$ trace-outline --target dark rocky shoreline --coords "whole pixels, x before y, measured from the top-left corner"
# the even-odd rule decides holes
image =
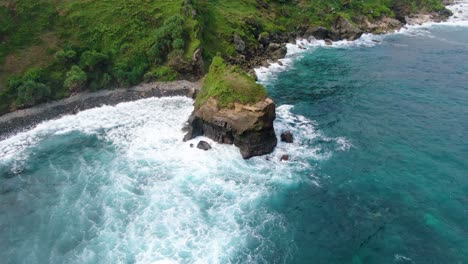
[[[22,131],[29,129],[46,120],[55,119],[65,115],[75,114],[81,111],[105,105],[115,105],[119,103],[154,97],[177,96],[186,96],[190,98],[194,98],[200,89],[200,83],[185,81],[175,81],[164,83],[148,83],[125,89],[105,90],[97,92],[85,92],[77,94],[62,100],[42,104],[34,107],[13,112],[0,116],[0,140],[4,139]]]
[[[383,17],[379,20],[369,21],[367,17],[357,17],[350,21],[343,17],[338,17],[330,29],[324,27],[310,26],[306,26],[298,27],[294,30],[290,32],[276,33],[269,35],[258,35],[258,46],[248,46],[239,36],[235,35],[232,41],[239,55],[229,58],[230,63],[239,65],[245,69],[254,76],[254,68],[262,66],[266,67],[275,62],[285,57],[287,52],[286,44],[290,43],[295,44],[297,39],[304,39],[309,40],[313,39],[320,40],[324,40],[330,45],[333,41],[348,40],[352,41],[361,37],[363,33],[384,34],[394,32],[399,30],[408,25],[419,25],[429,22],[442,22],[447,20],[452,14],[448,9],[437,12],[407,13],[401,10],[395,10],[397,18]],[[454,3],[454,0],[444,0],[446,6]]]
[[[240,36],[235,34],[232,41],[239,55],[229,58],[230,63],[239,65],[255,76],[254,69],[259,66],[266,66],[270,63],[285,57],[287,53],[286,43],[295,43],[298,38],[310,40],[317,39],[322,40],[331,45],[333,41],[346,40],[352,41],[358,39],[365,33],[382,34],[397,31],[407,24],[420,24],[432,21],[440,22],[445,20],[452,14],[448,9],[436,13],[410,14],[402,12],[396,14],[400,19],[385,17],[377,21],[370,22],[366,17],[354,18],[352,22],[343,17],[338,17],[330,29],[322,27],[302,27],[293,32],[271,35],[259,34],[258,39],[258,45],[248,46]],[[211,98],[201,106],[196,107],[188,122],[188,133],[183,140],[189,140],[198,136],[205,136],[219,143],[236,145],[240,150],[241,154],[244,159],[271,153],[277,144],[273,123],[276,117],[273,100],[269,99],[268,103],[260,107],[261,101],[254,105],[238,105],[233,109],[224,109],[219,107],[215,98]],[[292,134],[281,139],[286,142],[293,142]],[[290,157],[285,157],[281,159],[286,161]]]
[[[346,39],[351,40],[357,39],[364,33],[382,34],[399,30],[407,24],[419,24],[432,21],[439,22],[446,20],[451,14],[447,9],[447,12],[412,14],[399,14],[400,20],[385,17],[378,21],[371,23],[365,19],[357,18],[352,23],[343,18],[337,19],[332,28],[328,29],[321,27],[298,27],[293,32],[279,33],[266,36],[261,34],[258,38],[259,46],[253,47],[247,47],[241,38],[234,36],[233,42],[240,55],[229,58],[230,63],[239,65],[254,75],[253,69],[260,66],[267,66],[272,62],[284,58],[287,52],[286,43],[295,43],[297,39],[323,39],[330,42]],[[34,107],[13,112],[0,116],[0,140],[8,137],[26,129],[31,128],[43,121],[58,118],[64,115],[75,114],[80,111],[105,105],[115,105],[119,103],[152,97],[175,96],[186,96],[194,98],[201,87],[200,83],[182,80],[165,83],[148,83],[125,89],[107,90],[96,92],[84,92],[58,101],[45,103]],[[446,0],[445,5],[453,4],[452,0]]]

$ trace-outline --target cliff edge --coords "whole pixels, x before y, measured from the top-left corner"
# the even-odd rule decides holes
[[[247,159],[252,157],[271,153],[278,144],[273,125],[276,115],[274,102],[266,96],[266,91],[264,87],[256,83],[254,79],[238,67],[227,65],[220,56],[216,56],[204,81],[203,86],[195,102],[195,108],[188,121],[188,131],[184,139],[186,141],[199,136],[205,136],[219,143],[228,144],[233,144],[239,148],[243,158]]]

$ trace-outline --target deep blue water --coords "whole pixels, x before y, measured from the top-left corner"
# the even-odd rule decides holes
[[[150,99],[95,109],[41,124],[36,128],[0,142],[0,263],[418,263],[468,263],[468,26],[439,25],[412,29],[407,32],[329,47],[318,46],[291,56],[281,71],[270,70],[261,80],[278,105],[276,131],[292,130],[296,140],[294,144],[281,143],[273,154],[244,161],[235,147],[213,144],[213,151],[202,152],[181,141],[183,125],[192,110],[192,101],[185,98]],[[291,154],[291,162],[280,162],[279,157],[284,153]]]
[[[320,163],[319,173],[326,181],[322,189],[312,189],[305,185],[289,193],[280,211],[286,215],[288,223],[293,223],[298,249],[296,257],[297,263],[423,263],[468,263],[468,29],[461,27],[436,26],[417,31],[423,35],[401,34],[385,37],[381,43],[373,47],[318,48],[306,54],[293,64],[293,69],[282,72],[267,85],[270,95],[280,104],[294,104],[293,112],[316,121],[318,129],[328,136],[342,136],[350,140],[352,146],[349,151],[334,154],[332,158]]]

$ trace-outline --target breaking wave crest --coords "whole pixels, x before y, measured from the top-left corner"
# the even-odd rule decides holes
[[[93,109],[40,124],[36,128],[0,142],[0,169],[7,177],[1,178],[2,210],[10,212],[7,216],[0,215],[0,235],[13,246],[15,241],[23,242],[0,253],[1,259],[56,263],[182,263],[228,263],[232,262],[253,263],[273,261],[272,251],[276,261],[286,261],[294,255],[293,237],[288,230],[288,224],[282,215],[273,209],[271,204],[279,203],[286,190],[295,188],[300,184],[312,184],[319,188],[322,180],[314,174],[314,164],[331,156],[333,152],[347,150],[351,144],[342,138],[327,138],[317,131],[313,122],[302,116],[294,115],[291,106],[279,106],[276,124],[277,133],[290,129],[297,139],[294,144],[279,143],[277,150],[269,156],[243,160],[236,147],[212,143],[213,150],[205,152],[189,146],[193,142],[182,142],[184,124],[193,109],[193,100],[180,97],[158,99],[154,98]],[[286,152],[292,158],[287,162],[280,162],[279,157]],[[50,239],[44,230],[52,230],[57,239]]]

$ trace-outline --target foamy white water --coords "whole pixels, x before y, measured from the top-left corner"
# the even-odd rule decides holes
[[[458,24],[463,26],[467,26],[468,18],[468,1],[464,0],[462,1],[455,1],[455,3],[454,4],[447,7],[450,11],[451,10],[454,15],[446,22],[444,23],[451,23],[456,25]]]
[[[287,45],[287,55],[278,62],[272,63],[267,67],[259,67],[255,69],[256,74],[259,82],[264,84],[275,79],[278,73],[291,69],[294,65],[294,61],[301,58],[305,54],[313,51],[318,48],[342,48],[365,47],[372,47],[383,43],[387,37],[396,34],[403,34],[417,36],[424,36],[431,37],[430,31],[428,29],[435,26],[455,26],[468,27],[468,1],[465,0],[461,1],[457,1],[452,5],[446,7],[455,14],[445,22],[438,23],[432,22],[426,23],[422,25],[407,25],[400,29],[399,31],[382,35],[364,34],[359,39],[352,41],[344,40],[333,42],[332,45],[327,45],[324,40],[302,39],[298,39],[295,44],[289,43]]]
[[[92,109],[41,124],[31,131],[24,132],[0,142],[0,165],[14,175],[28,169],[29,165],[45,158],[47,168],[56,172],[52,175],[37,175],[37,177],[49,177],[63,183],[51,189],[59,194],[57,200],[48,202],[56,206],[35,205],[37,215],[45,229],[59,224],[61,220],[44,216],[71,217],[77,221],[76,226],[62,227],[64,241],[58,240],[48,258],[51,262],[72,263],[125,263],[129,262],[144,263],[222,263],[235,262],[241,259],[251,263],[258,263],[263,251],[278,247],[265,230],[274,229],[274,236],[282,235],[286,245],[292,237],[288,234],[287,223],[281,214],[269,210],[261,204],[276,194],[276,190],[292,188],[301,182],[310,182],[320,188],[320,177],[314,174],[314,160],[328,159],[335,151],[346,151],[351,144],[344,138],[327,138],[315,129],[314,122],[291,113],[292,106],[282,106],[278,108],[278,118],[275,125],[278,133],[287,129],[293,131],[297,143],[287,144],[280,143],[276,151],[267,157],[257,157],[247,161],[243,160],[236,147],[218,144],[204,138],[212,144],[213,150],[205,152],[189,146],[192,142],[196,145],[200,138],[184,143],[182,128],[193,108],[193,100],[181,97],[168,98],[155,98]],[[55,161],[55,152],[67,152],[68,145],[83,141],[93,145],[97,140],[102,146],[92,150],[92,158],[86,148],[72,155],[73,160]],[[40,248],[40,234],[34,234],[21,246],[21,250],[31,247]],[[22,179],[27,182],[35,181],[40,192],[50,192],[50,185],[41,183],[39,179]],[[285,153],[291,155],[291,162],[280,162],[278,158]],[[25,258],[35,262],[42,259],[32,253]],[[257,248],[252,256],[244,255],[253,247]],[[290,247],[285,255],[291,257],[295,249]],[[41,195],[33,193],[24,193],[26,203],[30,195]],[[44,151],[53,153],[43,157],[38,156]],[[72,168],[63,165],[68,162],[72,163]],[[17,201],[17,207],[27,206]],[[19,181],[13,175],[11,181]]]

